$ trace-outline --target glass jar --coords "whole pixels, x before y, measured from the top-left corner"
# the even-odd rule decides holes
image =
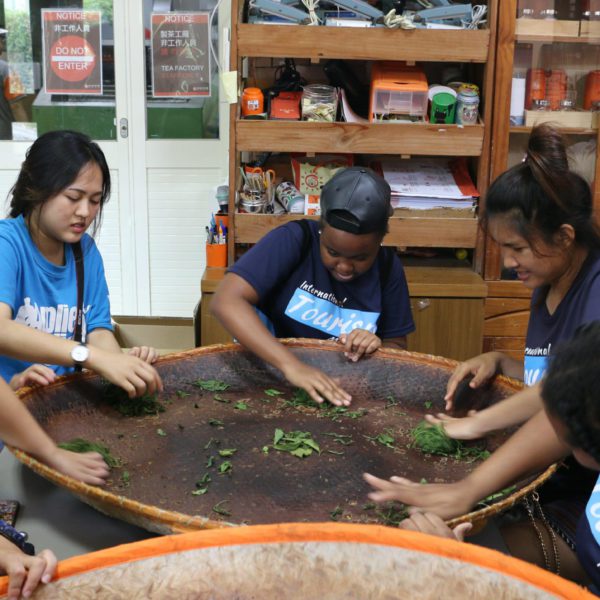
[[[549,100],[543,99],[537,99],[532,101],[531,110],[540,111],[549,111],[551,108],[551,104]]]
[[[473,125],[477,124],[478,114],[479,96],[477,86],[467,84],[460,87],[457,95],[456,116],[456,123],[463,125]]]
[[[301,104],[302,112],[302,120],[307,121],[332,122],[336,121],[337,105],[337,91],[335,87],[323,84],[310,84],[303,88]]]

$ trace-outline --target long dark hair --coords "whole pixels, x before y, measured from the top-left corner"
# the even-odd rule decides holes
[[[594,458],[600,464],[600,403],[597,398],[600,387],[600,372],[597,355],[600,344],[600,320],[580,327],[570,341],[562,343],[550,359],[542,387],[542,396],[547,412],[560,420],[568,431],[568,442],[571,446],[582,450]]]
[[[101,221],[103,204],[109,199],[111,185],[109,168],[101,148],[86,135],[75,131],[61,130],[46,133],[39,137],[28,150],[16,182],[10,192],[11,198],[9,216],[13,218],[23,215],[27,219],[34,210],[58,194],[76,179],[82,168],[91,163],[96,164],[102,172],[103,180],[99,212],[94,223],[94,232],[98,228]]]
[[[565,141],[558,131],[548,124],[542,124],[533,128],[529,137],[527,150],[523,161],[504,172],[493,182],[488,191],[482,225],[486,228],[491,219],[498,216],[507,216],[520,234],[535,249],[535,240],[540,238],[549,245],[555,245],[555,236],[563,224],[570,224],[575,232],[575,243],[587,249],[600,248],[600,233],[592,218],[592,195],[590,187],[584,179],[569,168]]]

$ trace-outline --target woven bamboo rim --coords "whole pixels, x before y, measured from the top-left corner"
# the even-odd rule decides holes
[[[160,534],[180,533],[205,529],[213,529],[238,526],[238,524],[195,515],[189,515],[148,505],[82,482],[62,474],[37,460],[21,450],[8,446],[16,458],[39,475],[71,492],[83,501],[103,513]],[[527,485],[515,491],[505,498],[491,505],[477,509],[448,521],[448,525],[452,527],[465,522],[471,522],[475,526],[482,526],[491,517],[515,505],[543,483],[555,472],[557,465],[553,464]],[[458,361],[442,357],[387,348],[383,348],[378,351],[379,356],[391,358],[398,361],[438,366],[450,371],[454,369]],[[162,356],[156,365],[165,364],[185,358],[225,352],[244,352],[243,347],[238,344],[218,344]],[[313,348],[325,351],[339,352],[339,346],[330,341],[298,338],[279,340],[288,347]],[[504,376],[498,376],[495,381],[510,391],[515,392],[523,388],[522,383]],[[59,378],[47,387],[51,389],[74,379],[97,377],[95,373],[88,372]],[[33,388],[22,388],[18,394],[25,403]]]

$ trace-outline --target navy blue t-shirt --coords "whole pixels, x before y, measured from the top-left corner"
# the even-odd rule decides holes
[[[594,251],[589,254],[569,290],[552,315],[548,312],[545,301],[546,289],[539,288],[533,293],[526,342],[524,362],[524,381],[526,385],[532,385],[540,381],[547,368],[547,361],[555,345],[562,341],[571,339],[579,326],[600,319],[600,251]]]
[[[307,256],[301,257],[305,232],[298,224],[291,222],[272,230],[234,264],[229,270],[246,280],[260,297],[257,307],[273,324],[276,337],[300,337],[322,339],[336,338],[358,327],[374,332],[382,339],[401,337],[415,330],[404,271],[398,257],[394,255],[385,287],[382,294],[380,278],[380,261],[376,260],[368,271],[350,282],[340,282],[334,279],[325,268],[320,257],[318,223],[310,220],[309,225],[311,236]]]

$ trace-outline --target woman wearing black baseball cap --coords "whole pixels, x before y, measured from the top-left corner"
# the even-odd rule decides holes
[[[316,402],[328,401],[337,405],[349,405],[352,397],[337,382],[317,368],[304,364],[275,338],[296,337],[338,340],[346,357],[353,362],[383,346],[406,348],[406,335],[414,330],[406,281],[402,267],[394,250],[380,246],[388,228],[388,219],[393,212],[390,201],[390,187],[384,179],[371,170],[363,167],[352,167],[338,172],[321,190],[321,223],[308,220],[290,222],[271,231],[229,269],[218,289],[211,305],[213,313],[230,333],[247,348],[281,371],[291,384],[305,389]]]

